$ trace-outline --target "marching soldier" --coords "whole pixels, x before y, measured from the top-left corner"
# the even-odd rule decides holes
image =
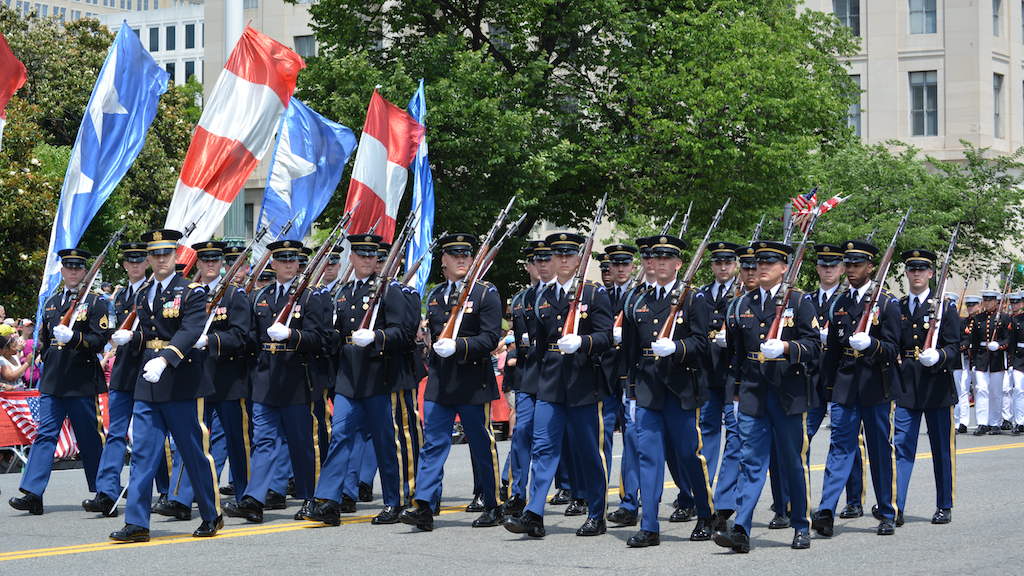
[[[766,241],[756,242],[756,252],[759,288],[745,295],[736,308],[738,319],[731,334],[733,358],[738,386],[739,408],[736,418],[742,442],[740,493],[736,522],[730,532],[715,531],[715,543],[740,553],[750,552],[749,537],[754,510],[764,485],[769,461],[774,451],[779,472],[784,475],[791,499],[791,523],[795,532],[791,547],[795,549],[809,549],[809,466],[805,457],[808,444],[806,425],[809,396],[807,366],[815,362],[821,352],[814,307],[803,293],[793,290],[789,293],[780,293],[793,249],[788,244]],[[779,306],[783,307],[777,337],[771,337],[770,328],[776,320]]]
[[[614,432],[617,426],[624,430],[624,425],[620,426],[623,403],[623,393],[622,380],[618,371],[620,364],[618,359],[620,344],[613,341],[611,347],[598,357],[596,365],[604,388],[607,394],[602,400],[602,407],[604,423],[604,439],[603,443],[606,468],[606,476],[610,479],[613,461],[613,446]],[[606,247],[603,256],[609,267],[610,279],[605,286],[609,296],[612,318],[615,319],[622,307],[623,298],[630,287],[633,274],[633,258],[638,249],[624,244],[613,244]]]
[[[690,536],[691,540],[702,541],[711,539],[710,518],[714,511],[707,464],[700,450],[699,410],[706,399],[698,371],[707,348],[711,307],[702,291],[689,292],[678,318],[670,318],[674,298],[680,298],[684,289],[677,277],[686,243],[678,238],[664,235],[656,238],[651,247],[654,264],[654,286],[638,298],[624,326],[622,347],[628,357],[627,365],[633,367],[632,381],[636,390],[636,416],[641,492],[644,503],[640,530],[626,541],[629,547],[657,546],[660,542],[658,510],[664,483],[664,465],[666,461],[666,448],[675,453],[675,460],[693,493],[699,521]],[[658,337],[664,322],[676,322],[672,339]]]
[[[135,387],[133,457],[125,514],[125,526],[109,536],[114,541],[141,542],[149,540],[150,505],[154,476],[164,455],[164,440],[170,432],[194,488],[203,522],[192,534],[196,537],[212,537],[223,527],[214,461],[209,451],[210,435],[205,423],[205,398],[213,392],[212,382],[202,376],[206,352],[194,347],[205,326],[206,291],[202,284],[194,283],[173,271],[177,242],[183,235],[174,230],[155,230],[142,235],[147,245],[149,263],[153,271],[153,281],[145,291],[134,296],[139,320],[139,330],[118,330],[111,339],[120,346],[144,346],[142,371]]]
[[[1016,436],[1024,433],[1024,308],[1021,304],[1023,294],[1019,292],[1014,294],[1016,303],[1015,309],[1011,312],[1012,316],[1010,330],[1011,334],[1010,345],[1012,370],[1010,371],[1011,387],[1009,398],[1008,420],[1011,424],[1011,433]]]
[[[597,254],[596,259],[599,265],[599,269],[601,274],[601,284],[607,289],[611,288],[614,283],[611,268],[610,261],[607,253]]]
[[[844,258],[850,289],[836,298],[828,314],[829,335],[822,372],[832,382],[831,437],[820,505],[811,526],[820,536],[831,537],[834,533],[834,516],[839,496],[850,476],[854,463],[858,434],[863,427],[881,521],[877,529],[878,535],[892,535],[897,511],[893,488],[895,481],[891,422],[894,407],[891,396],[899,341],[899,301],[886,290],[881,290],[877,303],[877,320],[870,325],[867,332],[855,332],[861,316],[872,312],[866,309],[871,299],[873,260],[879,250],[867,241],[853,240],[845,243]]]
[[[980,311],[971,318],[968,328],[972,355],[972,367],[975,385],[975,409],[978,426],[974,434],[978,436],[987,434],[994,435],[1001,434],[1000,425],[1001,421],[1003,380],[1006,372],[1006,351],[1009,343],[1008,316],[998,312],[998,303],[1002,293],[995,290],[983,290]]]
[[[501,335],[502,301],[496,289],[486,282],[476,282],[466,298],[459,330],[454,338],[439,338],[447,322],[472,261],[472,253],[478,242],[475,236],[468,234],[450,234],[437,240],[445,280],[428,294],[427,320],[433,345],[429,360],[428,380],[424,396],[425,428],[416,479],[416,496],[413,507],[402,511],[399,521],[425,531],[433,531],[433,507],[440,501],[443,467],[450,449],[454,419],[458,415],[467,438],[486,510],[473,522],[473,527],[496,527],[500,520],[498,505],[498,458],[496,444],[490,425],[490,402],[498,397],[497,382],[491,365],[490,352],[496,348]]]
[[[358,488],[352,483],[346,484],[350,476],[355,445],[369,432],[380,472],[384,509],[372,519],[372,524],[392,524],[397,523],[401,505],[398,455],[396,445],[399,434],[394,417],[397,383],[411,378],[411,367],[405,354],[412,345],[418,323],[418,314],[410,307],[402,283],[393,281],[386,287],[375,311],[374,329],[361,328],[361,323],[369,308],[372,294],[380,282],[389,280],[377,274],[377,252],[381,237],[369,234],[349,236],[354,277],[342,288],[336,300],[334,328],[338,347],[338,362],[335,383],[333,437],[315,493],[317,503],[307,519],[335,526],[340,524],[341,501],[346,487],[349,491],[347,512],[354,511]]]
[[[330,305],[324,293],[310,288],[297,296],[287,325],[276,320],[298,288],[295,283],[298,272],[302,243],[294,240],[280,240],[267,245],[272,254],[271,265],[276,273],[276,281],[258,292],[254,304],[255,317],[253,338],[259,340],[260,347],[251,376],[252,412],[254,442],[252,447],[249,483],[239,502],[228,502],[224,510],[229,516],[245,518],[249,522],[262,523],[266,496],[279,466],[274,462],[281,438],[285,439],[295,480],[295,496],[304,502],[294,518],[299,519],[309,515],[319,467],[318,423],[313,412],[317,390],[311,376],[312,355],[323,349],[330,323]]]
[[[957,434],[966,434],[970,423],[971,401],[971,390],[974,380],[974,374],[972,369],[973,361],[973,354],[970,343],[971,337],[969,330],[972,324],[971,320],[980,308],[981,299],[980,295],[971,294],[965,295],[963,305],[965,309],[966,317],[962,317],[962,323],[963,333],[961,343],[961,363],[960,374],[953,372],[957,385],[958,400],[955,410],[956,418],[958,423]],[[976,416],[976,420],[980,423],[981,419]]]
[[[556,468],[567,443],[577,472],[572,478],[574,495],[587,503],[587,520],[576,532],[577,536],[594,536],[606,533],[605,517],[607,481],[603,444],[605,440],[602,399],[608,395],[607,390],[602,390],[595,359],[612,346],[612,321],[610,301],[603,286],[588,282],[583,287],[577,310],[580,315],[578,333],[563,334],[575,278],[581,262],[580,250],[585,238],[574,233],[555,233],[544,239],[554,253],[555,279],[540,296],[537,312],[537,348],[544,351],[539,363],[537,400],[534,411],[534,434],[531,458],[532,481],[526,508],[520,516],[509,517],[503,525],[511,532],[541,538],[546,534],[543,521],[545,498],[553,482]]]
[[[103,349],[112,331],[110,302],[98,294],[80,294],[88,288],[83,285],[90,252],[77,248],[59,250],[64,289],[50,297],[45,304],[36,349],[45,366],[39,385],[40,390],[36,437],[22,476],[19,488],[23,495],[9,499],[10,507],[36,515],[43,514],[43,495],[49,480],[57,442],[65,418],[69,418],[76,436],[89,491],[96,492],[96,477],[104,441],[104,429],[97,396],[105,391],[104,375],[97,356]],[[73,326],[62,324],[62,318],[73,304]]]
[[[895,442],[897,469],[897,525],[902,524],[908,489],[916,455],[921,419],[926,420],[936,488],[936,510],[932,518],[933,525],[950,523],[955,479],[955,423],[953,416],[955,385],[948,363],[959,357],[961,325],[955,306],[930,291],[928,282],[933,278],[936,254],[924,249],[913,249],[901,253],[910,292],[900,300],[902,361],[899,368],[900,382],[896,395],[895,424]],[[941,332],[935,335],[935,341],[925,348],[930,328],[941,319]]]

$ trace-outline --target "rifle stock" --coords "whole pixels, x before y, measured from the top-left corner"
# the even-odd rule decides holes
[[[123,234],[125,227],[123,226],[113,234],[102,251],[94,260],[92,265],[84,277],[82,282],[77,287],[71,288],[73,295],[69,308],[61,318],[61,324],[68,327],[73,327],[75,322],[76,314],[76,310],[81,302],[86,298],[93,288],[96,278],[109,250],[120,238]]]
[[[871,295],[866,307],[863,312],[855,332],[866,332],[874,322],[875,318],[877,304],[881,294],[886,277],[891,266],[897,240],[901,236],[911,212],[913,208],[908,208],[890,242],[884,255],[880,263],[873,283]]]
[[[952,234],[946,253],[936,286],[936,293],[932,300],[934,302],[938,302],[938,306],[932,305],[931,314],[934,319],[926,335],[923,347],[923,349],[934,348],[937,342],[937,338],[941,334],[940,329],[942,320],[945,310],[945,290],[952,258],[957,242],[960,224],[958,223]]]
[[[583,246],[580,260],[574,280],[574,289],[571,294],[569,305],[562,331],[563,336],[578,333],[580,314],[579,308],[582,298],[585,285],[585,276],[591,257],[591,253],[597,229],[601,223],[605,212],[607,200],[607,192],[597,207],[589,235]]]

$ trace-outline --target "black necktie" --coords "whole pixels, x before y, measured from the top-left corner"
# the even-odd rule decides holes
[[[158,282],[157,281],[155,288],[154,298],[154,302],[159,302],[160,299],[162,294],[162,283]]]
[[[723,284],[718,284],[717,289],[717,293],[715,297],[715,301],[718,302],[721,300],[723,295],[725,291],[725,285]]]
[[[914,315],[918,309],[919,305],[920,305],[920,301],[918,296],[914,296],[912,303],[911,314]]]
[[[821,291],[820,296],[820,308],[824,308],[826,304],[828,299],[827,294],[825,291]]]
[[[283,300],[285,292],[285,288],[283,285],[279,285],[278,288],[277,295],[275,300],[275,304],[281,304]]]
[[[125,302],[127,303],[131,303],[133,294],[133,286],[129,285],[126,292]]]

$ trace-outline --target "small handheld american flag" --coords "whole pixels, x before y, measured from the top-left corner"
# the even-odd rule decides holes
[[[810,222],[813,211],[817,208],[821,216],[849,197],[843,198],[838,195],[834,196],[819,206],[817,196],[818,188],[816,187],[809,192],[792,198],[793,217],[796,224],[800,226],[801,231],[805,232]]]

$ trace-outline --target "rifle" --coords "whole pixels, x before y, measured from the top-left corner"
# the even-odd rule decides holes
[[[525,212],[519,219],[508,226],[503,234],[490,250],[485,258],[485,263],[482,271],[478,278],[484,278],[489,271],[501,247],[518,229],[526,219]]]
[[[1009,272],[1008,272],[1004,286],[1002,295],[996,308],[996,313],[993,319],[993,326],[991,334],[988,340],[990,342],[995,340],[999,324],[999,317],[1002,313],[1005,302],[1007,301],[1009,292],[1012,285],[1012,281],[1016,266],[1011,260]]]
[[[946,253],[936,286],[936,295],[931,301],[940,303],[937,309],[933,304],[931,312],[933,320],[924,340],[923,349],[934,348],[941,333],[940,328],[945,309],[945,299],[944,295],[953,253],[956,246],[960,224],[958,223],[952,234]],[[919,357],[920,348],[915,347],[915,357]]]
[[[688,230],[692,208],[693,203],[694,202],[690,201],[687,211],[684,216],[684,218],[680,229],[679,236],[681,238],[685,235]],[[663,234],[668,230],[662,232]]]
[[[642,262],[637,268],[632,278],[626,284],[625,290],[629,290],[643,279],[645,272]],[[614,327],[622,328],[624,319],[624,310],[620,310],[615,318]],[[665,235],[673,222],[677,213],[675,213],[665,224],[662,228],[660,234]],[[682,231],[684,234],[689,223],[689,210],[687,211]],[[692,208],[692,201],[690,205]]]
[[[339,273],[338,280],[332,293],[332,300],[336,300],[342,288],[351,278],[353,271],[353,266],[350,259],[349,259],[343,272]],[[376,221],[365,234],[373,234],[381,221],[381,216]]]
[[[665,223],[662,228],[660,234],[667,234],[669,229],[670,229],[678,215],[678,211],[676,211]],[[691,205],[692,207],[692,202]],[[687,215],[688,217],[688,212]]]
[[[514,195],[495,220],[480,246],[463,280],[464,284],[459,291],[451,308],[448,320],[439,335],[437,340],[454,338],[458,332],[466,302],[479,277],[495,236],[507,217],[516,199]]]
[[[349,211],[344,214],[336,225],[327,236],[325,241],[310,260],[306,268],[291,285],[287,301],[278,314],[275,321],[286,326],[290,325],[293,310],[295,305],[307,289],[312,285],[312,281],[321,275],[327,260],[328,255],[340,236],[344,233],[353,213]]]
[[[246,292],[249,293],[254,289],[260,275],[266,268],[271,258],[271,254],[269,250],[265,250],[263,255],[257,265],[251,268],[248,276],[244,283]],[[279,240],[287,234],[291,229],[295,216],[285,223],[278,232],[273,241]]]
[[[775,296],[775,316],[765,339],[778,339],[782,329],[782,321],[785,309],[795,288],[795,283],[798,277],[800,268],[802,264],[811,233],[820,215],[820,210],[816,207],[812,212],[811,219],[800,243],[794,253],[793,262],[784,277],[781,285]]]
[[[206,311],[208,318],[202,334],[206,335],[210,329],[215,318],[214,310],[219,302],[223,299],[229,286],[238,286],[233,280],[242,266],[247,264],[248,258],[255,245],[259,243],[268,231],[267,226],[263,226],[257,232],[253,239],[239,255],[234,262],[227,270],[225,275],[215,291],[208,296],[206,307]]]
[[[766,215],[762,215],[761,219],[754,230],[750,243],[752,244],[761,238],[760,237],[762,231],[763,225],[765,221]]]
[[[675,320],[682,312],[689,294],[692,290],[692,282],[708,244],[711,235],[717,227],[732,198],[728,198],[717,212],[703,239],[696,249],[689,265],[682,279],[682,290],[677,285],[674,289],[672,295],[672,307],[659,334],[659,338],[672,338],[676,324]]]
[[[581,257],[573,284],[573,289],[570,295],[569,306],[562,329],[562,336],[578,333],[580,317],[579,307],[582,299],[585,286],[585,277],[590,259],[596,231],[602,220],[605,212],[607,200],[606,192],[595,212],[589,235],[583,246]]]
[[[416,220],[416,215],[413,211],[408,217],[396,240],[392,244],[388,256],[379,275],[374,280],[364,316],[360,324],[360,329],[372,329],[378,313],[380,303],[385,295],[389,285],[397,275],[401,262],[400,255],[404,252],[405,246],[411,235],[413,226]]]
[[[912,208],[908,208],[890,242],[881,260],[873,282],[871,296],[854,332],[867,332],[875,319],[877,305],[886,277],[891,265],[897,241],[904,230]]]
[[[971,276],[967,276],[965,280],[958,298],[957,312],[959,316],[963,317],[963,313],[965,305],[964,299],[965,301],[966,292],[971,280]]]
[[[101,252],[95,259],[92,265],[79,285],[75,287],[68,287],[72,294],[72,298],[68,309],[62,317],[60,324],[72,329],[77,318],[76,312],[80,302],[83,302],[93,288],[96,278],[110,248],[120,239],[126,227],[123,226],[113,234]]]
[[[402,279],[402,283],[408,285],[416,275],[426,255],[432,253],[436,248],[437,243],[440,238],[448,235],[447,230],[440,235],[434,238],[425,252],[423,252],[406,272]]]
[[[138,326],[137,308],[134,302],[131,310],[119,327],[120,330],[129,330],[134,331]],[[195,229],[198,221],[194,221],[187,226],[183,232],[183,237],[189,236]],[[151,274],[144,283],[140,286],[139,293],[143,292],[151,286],[153,279],[153,274]],[[183,276],[189,272],[194,262],[189,264],[183,272]]]

